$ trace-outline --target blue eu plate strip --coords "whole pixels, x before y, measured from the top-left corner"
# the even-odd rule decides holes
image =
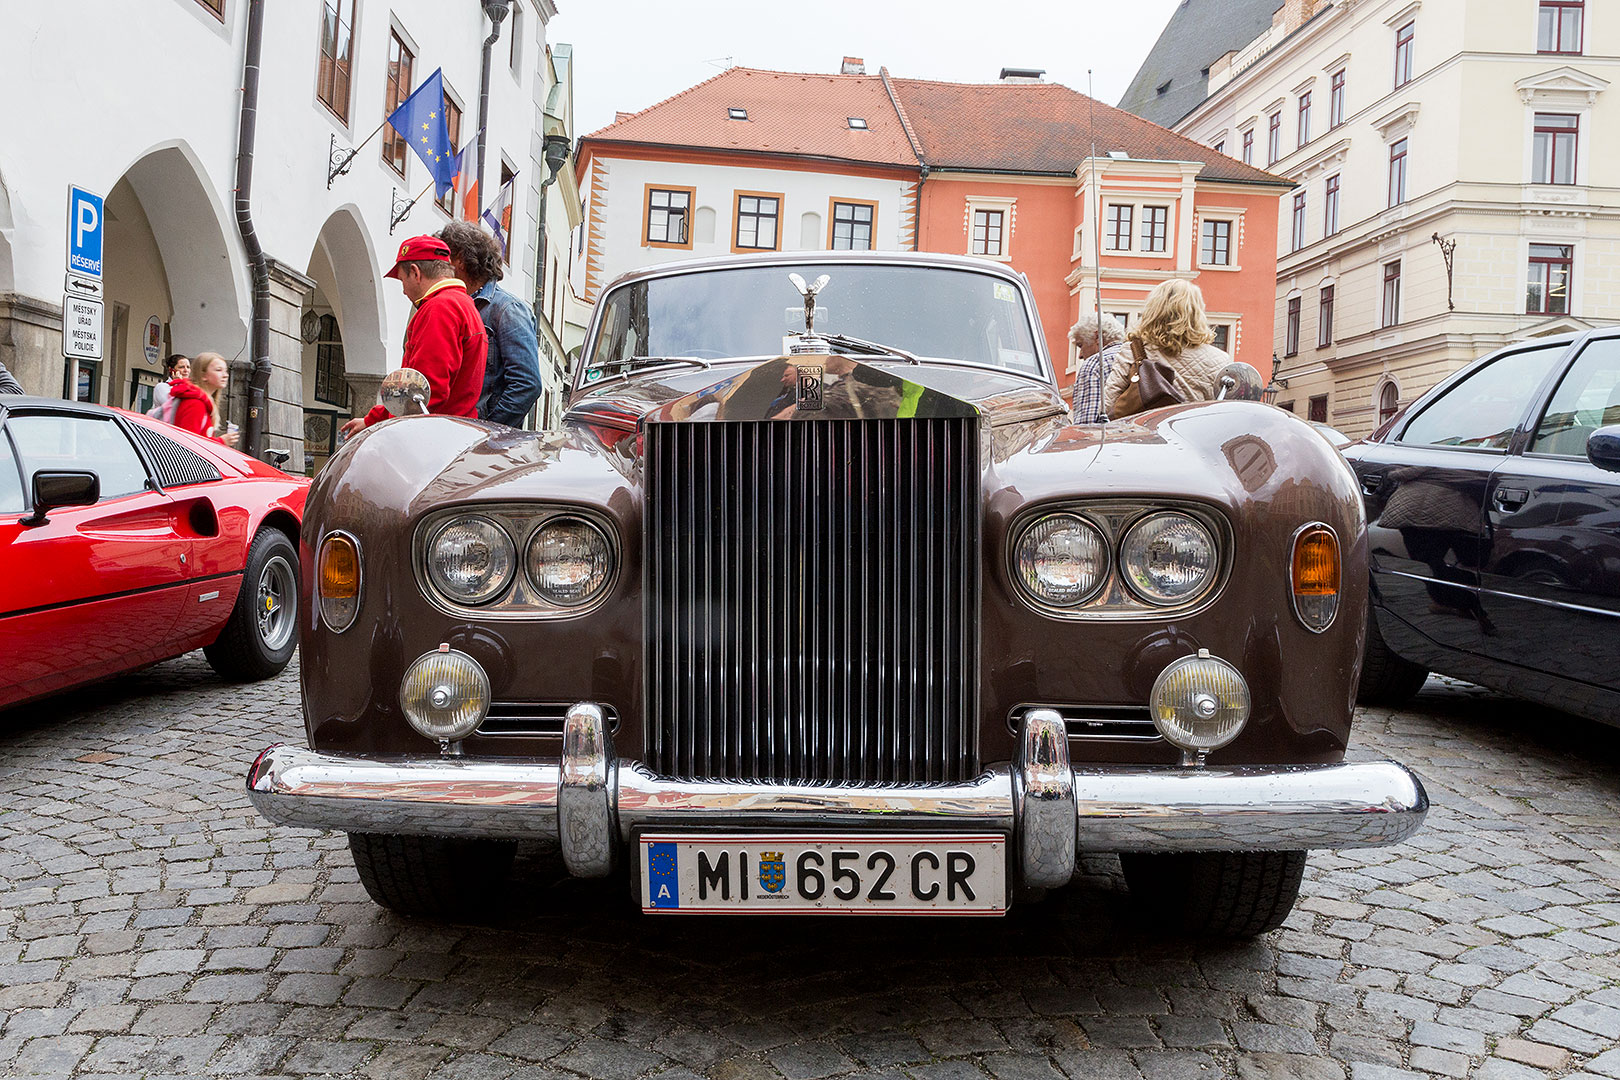
[[[678,870],[677,844],[672,843],[652,843],[647,845],[649,904],[654,908],[674,909],[679,907],[680,896]]]

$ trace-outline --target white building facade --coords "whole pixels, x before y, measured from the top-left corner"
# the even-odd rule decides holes
[[[77,397],[127,407],[146,401],[167,353],[219,352],[232,361],[231,417],[242,423],[251,356],[253,281],[237,213],[238,141],[251,0],[153,0],[140,4],[99,5],[93,19],[64,4],[11,4],[0,16],[0,94],[30,107],[11,110],[0,146],[0,358],[31,393]],[[342,417],[365,411],[383,374],[399,364],[410,305],[385,273],[402,238],[441,229],[451,216],[428,192],[395,224],[396,211],[429,186],[427,168],[389,129],[373,134],[396,103],[442,67],[447,119],[458,147],[478,129],[481,51],[493,23],[479,5],[410,0],[261,0],[263,28],[249,214],[270,266],[270,379],[264,445],[292,451],[294,472],[325,458]],[[491,59],[484,187],[487,199],[508,175],[517,175],[510,268],[503,284],[526,301],[534,297],[539,251],[538,183],[546,176],[544,113],[556,82],[544,39],[551,0],[484,4],[504,11]],[[105,196],[105,319],[103,360],[64,361],[61,335],[69,185]],[[329,179],[331,161],[358,147],[344,172]],[[569,214],[557,219],[566,248]]]
[[[1280,207],[1275,349],[1285,385],[1277,402],[1360,436],[1459,366],[1508,341],[1612,321],[1620,310],[1620,146],[1604,134],[1620,125],[1620,10],[1588,0],[1286,0],[1266,34],[1210,67],[1210,96],[1176,125],[1177,131],[1298,182]]]

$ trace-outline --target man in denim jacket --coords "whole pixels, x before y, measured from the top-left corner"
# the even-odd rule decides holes
[[[478,418],[517,427],[521,426],[541,391],[536,323],[530,306],[497,284],[503,275],[501,251],[492,237],[472,223],[457,221],[446,225],[438,235],[450,247],[452,267],[466,284],[487,331],[488,349],[482,392],[478,402]]]

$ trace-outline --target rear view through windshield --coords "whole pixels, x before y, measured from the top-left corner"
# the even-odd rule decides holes
[[[1041,375],[1033,332],[1018,288],[1004,279],[974,271],[910,266],[860,266],[829,264],[723,269],[642,280],[614,290],[606,297],[585,381],[616,372],[625,361],[641,357],[690,357],[708,360],[781,354],[784,337],[804,331],[804,300],[787,275],[795,272],[808,282],[825,273],[830,279],[817,295],[816,332],[862,338],[924,357],[959,360]]]

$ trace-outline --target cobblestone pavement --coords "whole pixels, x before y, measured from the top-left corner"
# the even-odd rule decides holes
[[[511,893],[483,926],[408,922],[371,905],[358,884],[342,837],[268,827],[247,805],[241,780],[253,752],[272,739],[298,739],[295,675],[250,688],[223,687],[195,654],[98,688],[0,715],[0,1075],[233,1076],[808,1078],[852,1074],[915,1078],[1328,1078],[1620,1076],[1620,732],[1436,679],[1410,711],[1370,711],[1359,724],[1355,753],[1391,755],[1419,769],[1436,804],[1425,830],[1402,848],[1311,857],[1302,901],[1285,928],[1259,941],[1237,945],[1158,940],[1137,918],[1112,860],[1097,860],[1077,886],[995,921],[647,919],[631,911],[626,882],[566,882],[545,854],[522,854]]]

